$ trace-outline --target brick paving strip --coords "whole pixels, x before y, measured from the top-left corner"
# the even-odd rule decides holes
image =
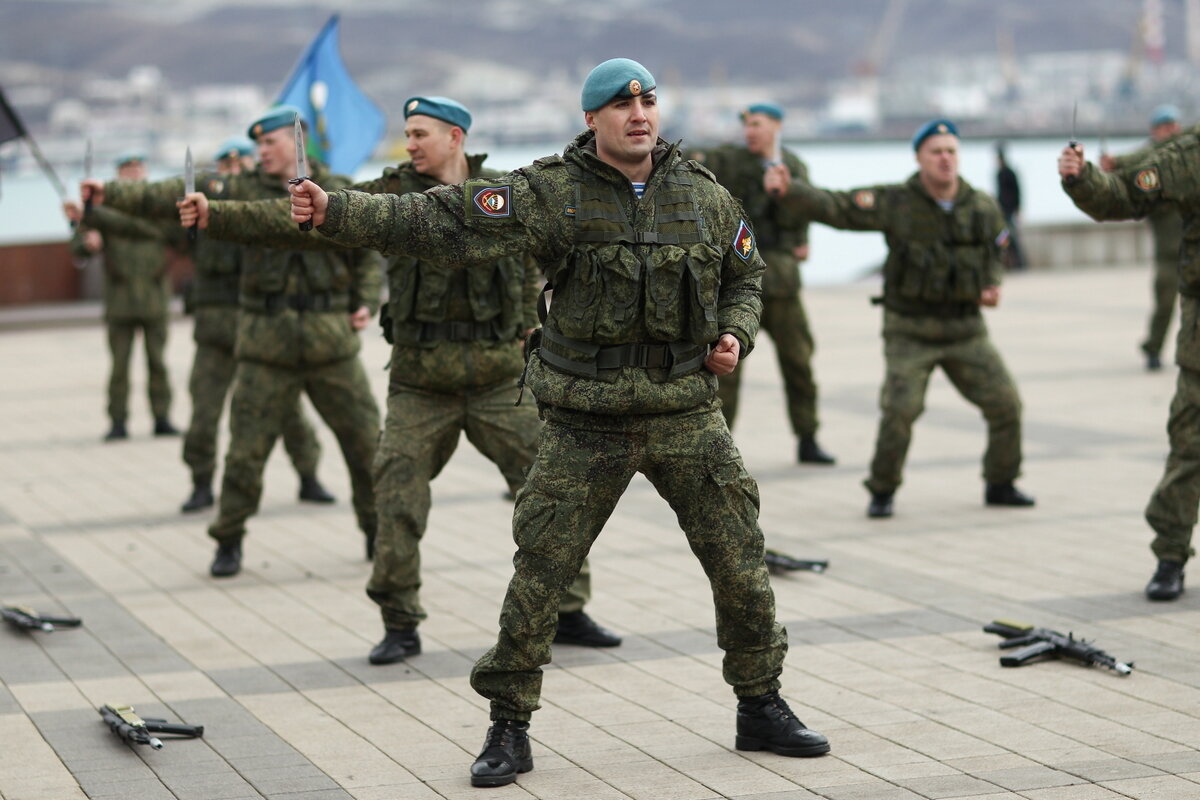
[[[827,574],[797,573],[775,580],[779,616],[791,634],[784,692],[804,721],[831,736],[833,754],[816,760],[733,751],[733,699],[722,681],[707,585],[665,505],[644,480],[635,481],[593,552],[593,615],[627,637],[615,651],[557,648],[533,726],[536,770],[492,797],[754,799],[1027,798],[1031,800],[1192,799],[1200,795],[1200,600],[1193,593],[1172,604],[1150,604],[1140,592],[1153,567],[1141,510],[1161,470],[1173,372],[1144,373],[1136,350],[1149,304],[1149,269],[1096,272],[1022,275],[1010,281],[989,325],[1025,403],[1026,490],[1039,497],[1035,510],[985,510],[978,475],[984,423],[941,377],[932,381],[893,520],[867,521],[861,485],[874,436],[881,350],[871,284],[805,290],[817,339],[823,444],[840,458],[836,468],[796,467],[769,339],[745,365],[743,405],[735,435],[763,496],[762,522],[770,545],[796,556],[830,558]],[[101,444],[105,351],[99,326],[12,328],[0,315],[0,601],[83,616],[84,628],[45,635],[0,630],[0,799],[129,798],[198,800],[476,797],[465,776],[486,727],[486,707],[466,684],[470,665],[490,644],[511,561],[510,506],[495,468],[465,445],[434,485],[434,506],[424,546],[425,653],[406,664],[370,668],[364,655],[380,634],[377,612],[362,591],[368,570],[347,504],[348,484],[336,445],[324,428],[322,474],[341,501],[329,509],[296,504],[294,474],[278,452],[268,468],[262,512],[251,521],[244,574],[225,582],[207,578],[206,518],[177,515],[187,484],[176,441],[149,437],[142,376],[135,372],[129,443]],[[1003,670],[983,623],[1000,616],[1085,635],[1137,668],[1129,678],[1058,662]],[[94,710],[103,702],[131,703],[140,714],[205,725],[204,739],[169,741],[162,751],[129,747],[110,734]],[[186,419],[190,326],[176,323],[169,348],[178,422]],[[379,398],[384,397],[386,349],[371,331],[363,350]]]

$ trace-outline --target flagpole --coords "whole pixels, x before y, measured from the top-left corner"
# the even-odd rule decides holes
[[[68,199],[67,194],[63,184],[20,118],[7,100],[2,90],[0,90],[0,110],[9,122],[13,131],[19,135],[15,138],[24,139],[38,164],[54,186],[60,198],[65,203]]]

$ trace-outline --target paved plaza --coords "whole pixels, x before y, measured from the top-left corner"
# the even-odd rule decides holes
[[[760,487],[767,545],[798,557],[830,559],[826,574],[799,572],[773,578],[779,616],[790,636],[783,691],[802,720],[831,739],[831,755],[802,760],[733,750],[735,698],[722,680],[710,591],[668,507],[641,476],[634,481],[592,552],[594,618],[626,637],[621,648],[598,650],[556,646],[532,729],[535,769],[509,788],[473,790],[466,774],[487,730],[487,704],[468,687],[469,667],[494,641],[499,606],[511,569],[510,507],[499,472],[465,441],[437,482],[424,548],[424,653],[400,665],[370,667],[365,655],[382,634],[378,612],[363,592],[369,569],[349,505],[349,482],[335,441],[323,425],[321,477],[340,500],[329,508],[297,503],[297,478],[280,447],[271,457],[261,511],[250,523],[242,575],[221,581],[209,578],[208,516],[178,513],[189,487],[178,440],[151,437],[142,359],[137,358],[128,442],[102,444],[107,353],[100,324],[0,331],[0,602],[83,617],[83,628],[44,634],[0,628],[0,796],[6,800],[101,798],[208,800],[427,800],[431,798],[874,800],[971,797],[981,800],[1194,800],[1200,793],[1200,584],[1176,603],[1152,604],[1141,593],[1154,567],[1142,510],[1162,470],[1174,369],[1146,373],[1138,349],[1151,301],[1149,268],[1019,275],[1008,281],[1000,308],[987,313],[992,335],[1017,380],[1025,406],[1025,473],[1018,485],[1039,501],[1034,509],[989,509],[982,505],[983,421],[940,374],[932,382],[892,520],[867,520],[864,479],[874,440],[882,360],[876,283],[814,288],[804,295],[817,338],[823,446],[839,458],[835,468],[797,466],[771,343],[766,337],[743,367],[744,398],[735,436]],[[996,637],[980,631],[993,618],[1017,619],[1086,637],[1137,668],[1129,678],[1063,661],[1002,669]],[[133,749],[111,735],[94,709],[103,703],[132,704],[141,715],[204,725],[204,738]],[[174,323],[168,353],[178,426],[187,424],[191,323]],[[363,355],[381,405],[386,392],[387,347],[372,325]]]

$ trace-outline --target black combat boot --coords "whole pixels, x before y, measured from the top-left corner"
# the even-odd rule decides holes
[[[1177,599],[1184,591],[1184,575],[1182,562],[1160,560],[1154,574],[1144,590],[1148,599],[1158,601],[1168,601]]]
[[[210,566],[210,574],[214,577],[230,577],[236,575],[240,570],[242,553],[241,548],[241,541],[219,544],[213,561]]]
[[[191,494],[181,507],[181,512],[186,513],[195,512],[214,505],[214,497],[210,481],[196,481]]]
[[[110,429],[104,437],[105,441],[123,440],[128,438],[127,428],[124,420],[113,420]]]
[[[402,661],[409,656],[419,655],[421,651],[421,644],[418,632],[414,629],[387,629],[384,638],[371,651],[369,655],[369,663],[376,665],[390,664]]]
[[[323,504],[331,504],[336,502],[336,498],[328,492],[315,476],[301,476],[298,498],[301,501]]]
[[[799,463],[826,465],[832,465],[836,463],[835,458],[821,448],[814,436],[802,436],[799,441],[798,452],[798,459]]]
[[[494,720],[488,731],[482,751],[471,767],[471,785],[479,787],[491,787],[507,785],[514,782],[518,774],[533,770],[533,762],[528,734],[529,723],[503,719]]]
[[[807,729],[776,691],[756,697],[739,698],[737,713],[737,733],[735,743],[736,749],[744,751],[756,751],[765,749],[780,755],[795,757],[808,757],[821,755],[830,752],[830,746],[825,736],[817,732]]]
[[[615,647],[620,645],[622,641],[620,637],[599,625],[583,611],[565,612],[559,614],[554,643],[590,647]]]
[[[894,492],[871,492],[871,499],[868,506],[867,512],[867,516],[871,518],[890,518],[893,514],[893,504]]]
[[[180,435],[180,431],[165,417],[157,417],[155,421],[153,432],[154,436],[176,436]]]
[[[985,505],[992,506],[1028,507],[1035,505],[1035,499],[1025,494],[1015,487],[1013,482],[1002,484],[987,484],[985,492]]]

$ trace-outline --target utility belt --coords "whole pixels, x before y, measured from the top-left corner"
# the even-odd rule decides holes
[[[915,301],[906,301],[901,299],[884,296],[871,298],[871,304],[876,305],[883,305],[886,309],[902,314],[912,316],[928,316],[950,318],[965,318],[979,313],[979,304],[975,302],[952,302],[938,303]]]
[[[420,322],[419,341],[446,341],[457,342],[480,341],[499,341],[501,337],[497,325],[491,321],[485,322],[467,321]]]
[[[217,306],[226,307],[239,305],[239,287],[240,279],[237,274],[217,277],[209,276],[197,279],[191,286],[191,303],[196,308],[200,308]]]
[[[543,327],[539,354],[541,359],[554,369],[569,374],[593,378],[599,377],[600,371],[631,367],[669,370],[668,378],[676,378],[696,371],[702,366],[709,351],[708,346],[685,341],[645,343],[639,342],[606,346],[567,337]],[[583,355],[582,360],[576,354]]]
[[[242,296],[240,302],[241,308],[247,311],[270,314],[276,314],[288,309],[300,312],[350,312],[350,299],[347,293],[318,292],[316,293],[287,295],[283,293],[260,295]]]

